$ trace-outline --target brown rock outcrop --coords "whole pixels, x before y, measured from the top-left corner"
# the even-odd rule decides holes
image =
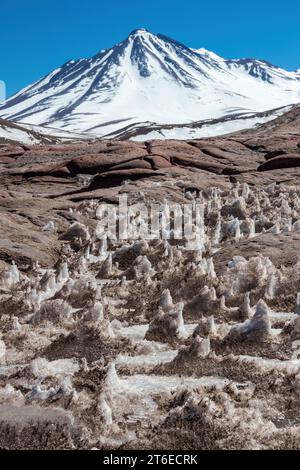
[[[25,152],[24,148],[20,146],[10,145],[0,145],[0,157],[17,157],[23,155]]]
[[[1,156],[0,154],[0,164],[8,164],[13,162],[15,160],[11,157],[7,156]]]
[[[162,176],[163,174],[161,172],[149,169],[137,168],[130,169],[124,169],[114,170],[99,174],[94,177],[91,183],[87,189],[88,191],[100,188],[106,188],[120,185],[125,179],[136,180],[146,178],[154,176]]]
[[[67,163],[67,167],[72,175],[80,174],[90,174],[92,175],[110,170],[114,166],[126,162],[139,160],[139,156],[137,156],[130,158],[125,149],[123,154],[113,154],[109,153],[99,154],[93,154],[84,156],[74,159]]]
[[[284,155],[281,155],[270,159],[258,166],[258,171],[267,171],[277,169],[286,168],[290,168],[299,167],[300,165],[300,154],[288,154]]]

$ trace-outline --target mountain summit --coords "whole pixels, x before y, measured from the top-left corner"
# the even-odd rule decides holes
[[[144,29],[136,29],[126,39],[113,47],[100,52],[93,57],[70,61],[32,85],[22,90],[0,106],[0,116],[5,119],[66,130],[86,133],[99,136],[105,136],[129,127],[154,124],[190,124],[195,121],[226,118],[237,113],[256,113],[299,102],[300,98],[300,72],[289,72],[263,61],[252,59],[226,60],[205,49],[191,49],[177,41],[161,34],[156,35]]]

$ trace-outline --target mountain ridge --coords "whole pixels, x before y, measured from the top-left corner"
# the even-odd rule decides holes
[[[259,113],[289,105],[295,104],[300,101],[300,73],[286,71],[265,61],[254,59],[224,59],[216,54],[203,48],[191,49],[180,42],[160,33],[156,35],[145,29],[140,28],[131,32],[127,38],[111,48],[99,52],[92,57],[68,61],[62,66],[8,99],[0,108],[0,116],[5,119],[42,126],[46,126],[68,131],[83,132],[92,136],[104,137],[118,131],[124,127],[149,122],[157,124],[185,124],[211,119],[218,119],[237,113]]]

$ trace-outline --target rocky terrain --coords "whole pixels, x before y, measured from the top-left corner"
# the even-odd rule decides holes
[[[300,379],[300,107],[294,107],[288,113],[255,129],[207,139],[184,141],[175,140],[138,142],[112,140],[66,143],[47,143],[29,146],[1,140],[0,156],[0,449],[300,449],[299,409]],[[131,207],[160,203],[161,236],[148,240],[143,231],[146,221],[139,209],[130,217],[139,236],[123,240],[103,228],[103,209],[117,208],[121,197],[126,196]],[[163,225],[173,203],[199,208],[199,217],[190,240],[179,236],[173,226]],[[120,226],[122,217],[116,217],[116,225]]]

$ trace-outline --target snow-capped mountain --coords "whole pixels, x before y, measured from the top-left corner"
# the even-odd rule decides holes
[[[97,136],[113,135],[133,126],[145,127],[159,124],[166,125],[179,125],[214,119],[227,119],[231,116],[261,112],[300,102],[300,73],[286,71],[263,61],[252,59],[226,60],[215,54],[204,49],[191,49],[176,41],[161,34],[155,35],[143,28],[132,32],[127,39],[108,50],[104,50],[89,59],[72,60],[32,85],[24,89],[6,101],[0,108],[0,117],[18,122],[46,126],[67,131],[82,132]]]

